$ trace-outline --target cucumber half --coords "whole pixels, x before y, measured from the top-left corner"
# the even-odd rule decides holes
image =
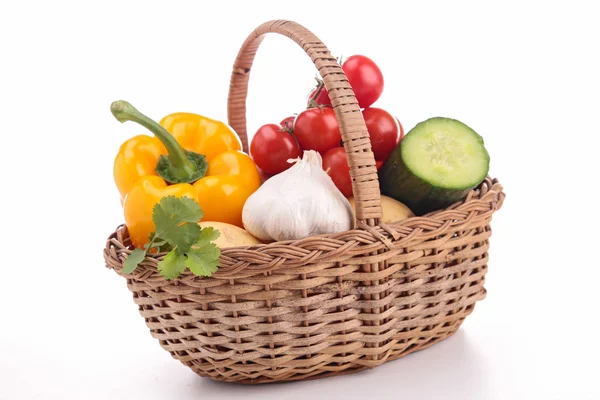
[[[489,170],[489,155],[484,146],[483,138],[468,126],[457,120],[437,116],[417,124],[403,139],[380,168],[379,175],[382,194],[389,196],[406,204],[418,216],[447,206],[462,199],[485,179]]]

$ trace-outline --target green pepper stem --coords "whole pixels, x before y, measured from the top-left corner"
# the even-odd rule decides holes
[[[111,103],[111,112],[116,119],[121,122],[131,121],[142,125],[155,135],[162,143],[168,151],[168,157],[162,156],[157,166],[157,173],[166,180],[172,183],[192,182],[202,177],[206,172],[206,164],[204,156],[190,152],[186,152],[171,134],[162,126],[140,112],[128,102],[123,100],[119,100]]]
[[[133,121],[143,126],[153,133],[163,144],[169,153],[169,158],[174,167],[179,168],[184,168],[192,164],[187,158],[184,150],[170,133],[163,127],[159,124],[140,112],[128,102],[121,100],[111,103],[111,112],[119,122]]]

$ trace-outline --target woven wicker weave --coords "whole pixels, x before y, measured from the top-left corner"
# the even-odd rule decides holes
[[[300,25],[287,21],[272,21],[262,25],[246,40],[235,62],[229,96],[229,123],[238,133],[247,152],[245,108],[249,74],[256,51],[265,33],[274,32],[288,36],[300,45],[314,61],[330,94],[339,122],[353,178],[359,228],[348,232],[256,246],[223,249],[219,269],[211,278],[198,278],[188,271],[175,281],[167,281],[158,272],[156,266],[162,255],[149,256],[127,279],[127,284],[151,333],[170,354],[200,375],[220,380],[248,383],[300,380],[353,372],[373,367],[427,347],[453,334],[478,301],[485,297],[484,280],[487,269],[491,217],[505,199],[501,185],[495,180],[487,179],[463,201],[422,217],[414,217],[388,226],[377,223],[381,214],[379,188],[374,160],[364,122],[353,93],[339,65],[319,39]],[[106,266],[121,274],[124,260],[132,249],[126,227],[122,226],[108,238],[104,253]]]

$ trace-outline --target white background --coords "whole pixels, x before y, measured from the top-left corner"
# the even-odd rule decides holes
[[[598,294],[600,262],[598,244],[598,150],[600,143],[600,28],[596,3],[575,2],[435,2],[386,3],[371,0],[360,2],[301,1],[292,6],[279,2],[139,2],[117,1],[81,2],[2,2],[0,8],[0,144],[2,151],[0,301],[0,399],[315,399],[336,397],[342,399],[391,398],[416,399],[598,399]],[[133,124],[118,124],[108,110],[112,100],[126,99],[155,120],[174,111],[192,111],[226,121],[226,101],[231,65],[243,40],[259,23],[276,18],[297,20],[315,32],[336,55],[366,54],[377,62],[385,75],[385,91],[377,105],[396,114],[407,130],[423,119],[437,115],[458,118],[482,134],[492,158],[491,175],[500,178],[508,195],[504,207],[494,216],[487,284],[488,294],[454,337],[427,350],[361,374],[310,382],[252,387],[218,383],[199,378],[175,360],[152,339],[122,279],[104,266],[102,254],[105,239],[122,220],[119,198],[112,181],[112,163],[121,141],[144,130]],[[249,130],[300,111],[316,71],[301,50],[285,37],[269,37],[262,45],[252,73],[249,101]]]

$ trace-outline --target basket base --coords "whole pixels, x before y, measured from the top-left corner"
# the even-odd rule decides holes
[[[325,366],[305,373],[299,373],[297,369],[288,374],[272,370],[262,371],[261,375],[255,378],[251,377],[245,379],[240,376],[239,372],[227,375],[213,371],[214,374],[207,373],[205,363],[198,365],[194,363],[183,363],[201,377],[207,377],[213,380],[217,381],[251,385],[253,384],[276,383],[280,383],[297,381],[314,380],[343,375],[350,374],[370,369],[387,362],[395,360],[410,354],[427,348],[443,340],[448,338],[457,332],[465,317],[472,312],[474,307],[472,305],[464,317],[455,321],[449,326],[441,326],[431,334],[420,338],[414,343],[408,345],[399,343],[398,350],[391,348],[383,359],[377,361],[377,364],[371,367],[354,363],[337,364]],[[268,373],[272,371],[272,375]]]

